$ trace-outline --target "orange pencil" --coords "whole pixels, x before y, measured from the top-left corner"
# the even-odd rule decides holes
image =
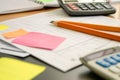
[[[84,26],[86,27],[78,25],[66,22],[67,21],[52,21],[50,22],[56,25],[56,26],[68,29],[77,31],[89,34],[101,37],[113,40],[118,41],[120,41],[120,36],[119,35],[115,35],[103,32],[99,30],[91,28]]]
[[[112,26],[102,25],[94,24],[86,23],[78,22],[66,21],[62,21],[60,22],[65,22],[77,25],[86,27],[94,29],[107,31],[120,32],[120,26]]]

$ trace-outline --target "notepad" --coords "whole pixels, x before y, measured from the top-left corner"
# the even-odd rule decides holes
[[[0,31],[3,30],[5,30],[9,28],[7,25],[0,24]]]
[[[57,0],[44,0],[46,1],[42,0],[43,1],[39,0],[0,0],[0,14],[6,14],[11,13],[22,12],[26,11],[35,10],[41,9],[47,6],[48,7],[59,7],[58,2],[57,4]]]
[[[3,57],[1,58],[0,59],[0,80],[31,80],[39,74],[43,72],[46,68],[43,66],[37,65],[30,63],[21,61],[16,59],[4,57]]]
[[[13,38],[24,35],[28,33],[27,31],[23,29],[18,29],[20,30],[10,31],[12,32],[7,32],[2,34],[4,37],[8,39]]]
[[[33,47],[46,49],[50,50],[54,49],[62,43],[65,39],[66,38],[61,37],[48,34],[42,33],[38,32],[40,33],[36,32],[31,32],[27,34],[20,37],[18,37],[14,40],[12,42],[14,43],[23,45]]]

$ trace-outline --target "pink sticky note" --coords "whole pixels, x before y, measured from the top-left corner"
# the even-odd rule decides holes
[[[66,39],[62,37],[61,37],[48,34],[35,32],[31,32],[27,34],[16,38],[16,39],[12,41],[14,43],[23,45],[32,47],[41,48],[52,50],[56,48],[56,47],[60,45],[60,43],[61,43]]]

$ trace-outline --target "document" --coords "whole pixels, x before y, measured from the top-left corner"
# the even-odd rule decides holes
[[[19,29],[21,29],[21,28],[28,31],[37,32],[53,35],[63,37],[65,38],[64,42],[63,42],[55,49],[51,51],[49,50],[34,48],[22,45],[16,44],[17,43],[12,43],[12,40],[7,39],[2,36],[2,35],[0,36],[2,40],[4,40],[13,45],[27,52],[28,52],[35,57],[51,65],[60,70],[65,72],[77,66],[81,65],[80,57],[82,57],[95,51],[111,47],[118,46],[120,45],[120,42],[115,41],[91,35],[80,32],[75,31],[66,29],[60,27],[56,27],[56,26],[50,23],[50,21],[56,20],[64,20],[78,22],[91,23],[105,25],[116,26],[120,26],[120,20],[118,20],[110,18],[103,16],[96,16],[72,17],[68,16],[62,9],[58,9],[53,11],[32,15],[16,19],[8,20],[9,21],[0,22],[0,24],[4,24],[10,26],[11,28],[4,31],[5,32],[0,32],[1,34]],[[119,35],[119,33],[113,33],[111,34],[115,34]],[[110,31],[109,33],[111,33]]]

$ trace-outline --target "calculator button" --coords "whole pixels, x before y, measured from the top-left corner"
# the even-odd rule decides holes
[[[112,56],[110,57],[118,62],[120,62],[120,57],[116,55],[114,55]]]
[[[109,57],[110,58],[106,58],[103,60],[113,65],[117,64],[117,61]]]
[[[71,3],[66,5],[73,10],[79,10],[79,8],[75,5]]]
[[[102,5],[100,4],[102,3],[97,3],[94,5],[101,7],[99,8],[104,9],[106,8]]]
[[[88,7],[85,6],[85,4],[79,4],[81,3],[77,4],[76,5],[83,10],[88,10]]]
[[[86,4],[85,5],[91,10],[95,10],[96,8],[90,3]]]
[[[116,55],[120,57],[120,54],[118,54]]]
[[[104,8],[100,6],[102,5],[98,5],[94,3],[91,3],[92,5],[98,9],[102,9]]]
[[[115,66],[120,69],[120,63]]]
[[[103,60],[98,60],[100,61],[96,61],[97,64],[105,68],[107,68],[111,66],[111,64]]]
[[[111,66],[111,68],[110,66],[108,70],[112,72],[117,74],[120,73],[120,69],[115,66]]]
[[[101,3],[101,5],[102,5],[107,9],[111,9],[112,8],[109,4],[105,3]]]

